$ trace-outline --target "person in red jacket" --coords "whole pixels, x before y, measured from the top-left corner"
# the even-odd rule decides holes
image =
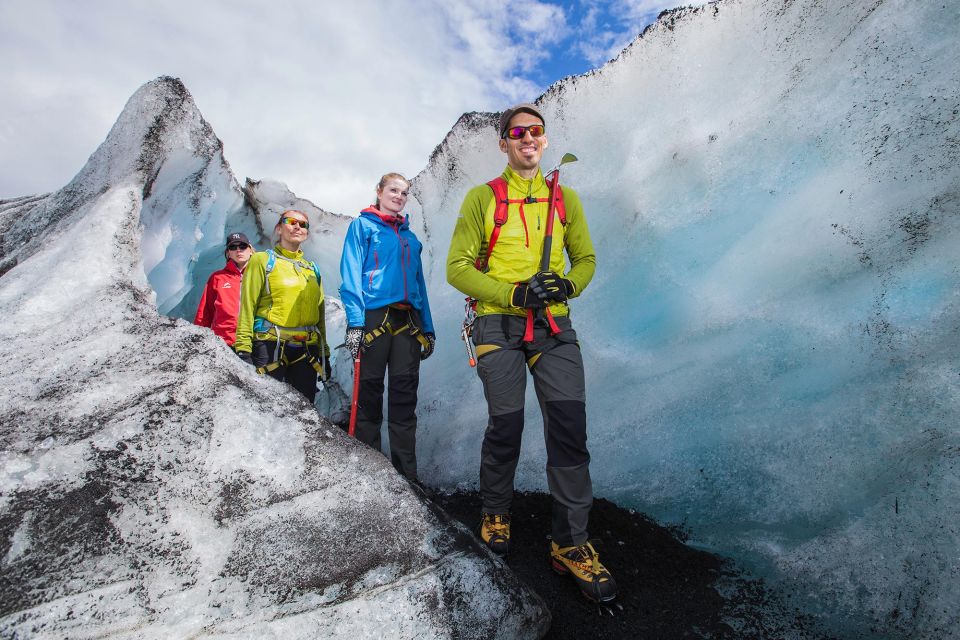
[[[228,236],[225,251],[227,262],[224,268],[215,272],[209,277],[194,320],[194,324],[210,328],[231,347],[235,341],[236,328],[240,307],[241,279],[243,270],[253,254],[253,248],[244,233],[233,233]]]

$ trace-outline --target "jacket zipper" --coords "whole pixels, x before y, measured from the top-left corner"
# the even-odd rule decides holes
[[[408,246],[406,246],[400,233],[399,227],[393,227],[394,230],[398,238],[400,252],[399,253],[401,270],[403,278],[404,292],[404,302],[409,302],[408,289],[404,256],[405,249],[408,250]]]

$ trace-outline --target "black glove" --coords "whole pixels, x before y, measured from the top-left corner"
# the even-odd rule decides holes
[[[239,358],[243,361],[248,364],[253,365],[252,354],[251,352],[247,352],[236,352]]]
[[[538,296],[543,302],[564,302],[573,292],[573,285],[571,281],[563,278],[557,273],[550,271],[544,271],[536,274],[528,283],[530,290]]]
[[[331,379],[331,366],[330,359],[329,355],[323,357],[323,375],[322,380],[326,381]]]
[[[351,354],[354,361],[358,359],[364,335],[364,329],[361,327],[348,327],[346,331],[345,341],[344,344]]]
[[[530,289],[527,283],[518,283],[514,289],[511,302],[512,306],[522,308],[542,308],[546,306],[542,300]]]
[[[421,356],[421,360],[425,360],[430,357],[433,353],[435,348],[436,339],[434,333],[425,333],[424,335],[428,341],[429,345],[422,349]]]

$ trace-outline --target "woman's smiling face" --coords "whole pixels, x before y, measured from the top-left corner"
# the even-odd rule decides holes
[[[302,212],[290,210],[284,213],[278,225],[281,246],[287,249],[293,250],[297,250],[304,240],[305,241],[309,233],[309,229],[304,227],[299,223],[309,224],[307,217]]]
[[[396,215],[400,215],[404,207],[408,197],[409,184],[398,178],[389,178],[386,182],[383,187],[377,190],[377,195],[380,205],[380,212]]]

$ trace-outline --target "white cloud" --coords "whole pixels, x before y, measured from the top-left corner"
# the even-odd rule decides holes
[[[248,0],[168,0],[164,2],[91,0],[7,0],[0,5],[0,83],[6,90],[0,105],[0,198],[58,189],[74,175],[105,136],[126,101],[139,85],[163,74],[181,78],[225,145],[225,154],[238,177],[273,178],[286,182],[298,194],[329,210],[353,212],[370,203],[374,183],[383,172],[396,170],[411,176],[424,167],[430,153],[464,110],[497,110],[513,102],[533,99],[543,90],[525,77],[569,31],[561,8],[536,0],[513,2],[418,0],[328,2],[290,1],[270,4]]]

